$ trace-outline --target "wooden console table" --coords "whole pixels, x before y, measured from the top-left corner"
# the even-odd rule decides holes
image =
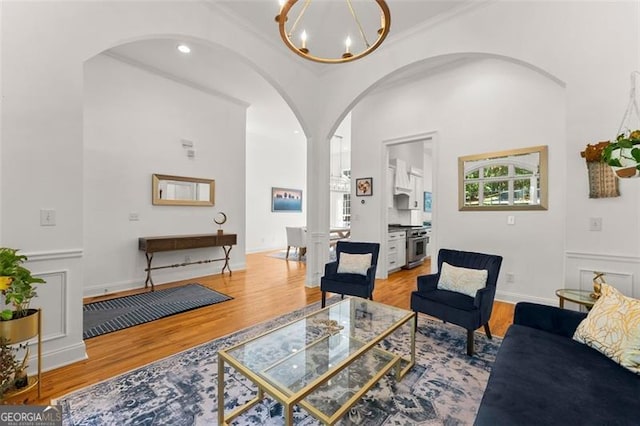
[[[144,251],[147,261],[145,288],[147,288],[150,282],[152,292],[154,289],[154,284],[150,274],[152,270],[185,266],[195,264],[200,264],[220,261],[224,261],[221,273],[223,273],[227,268],[231,277],[232,272],[229,263],[229,255],[233,245],[237,243],[237,234],[199,234],[195,235],[160,236],[150,237],[139,237],[139,250]],[[153,254],[157,252],[172,251],[207,247],[222,247],[224,251],[224,257],[215,259],[181,263],[163,266],[152,267]]]

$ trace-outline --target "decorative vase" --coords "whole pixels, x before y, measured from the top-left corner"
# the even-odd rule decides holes
[[[605,274],[601,272],[595,272],[594,270],[595,277],[594,275],[593,282],[593,291],[590,295],[591,299],[598,300],[601,295],[601,290],[603,281],[604,283],[604,278],[602,278]]]
[[[21,389],[27,386],[28,386],[29,382],[28,380],[28,376],[25,370],[21,370],[15,374],[14,385],[16,389]]]

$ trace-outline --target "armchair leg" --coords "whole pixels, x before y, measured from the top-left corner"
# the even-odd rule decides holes
[[[321,306],[323,308],[325,307],[326,303],[326,292],[324,291],[322,291]]]
[[[484,329],[486,334],[488,338],[488,339],[492,339],[492,336],[490,330],[489,325],[488,323],[484,325]]]
[[[414,311],[414,331],[417,331],[418,327],[418,312]]]
[[[474,352],[474,330],[467,330],[467,355],[472,356],[473,356]]]
[[[290,247],[292,246],[287,246],[286,259],[288,259],[289,255]]]

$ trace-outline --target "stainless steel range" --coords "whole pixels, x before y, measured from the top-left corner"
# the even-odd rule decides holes
[[[427,232],[425,228],[421,228],[417,229],[407,229],[407,248],[406,252],[407,258],[407,262],[404,268],[409,269],[416,267],[423,263],[426,256],[426,251],[429,237],[427,236]]]
[[[406,230],[406,262],[402,269],[410,269],[418,266],[423,263],[427,255],[427,246],[429,241],[429,237],[426,228],[421,226],[389,225],[390,229]]]

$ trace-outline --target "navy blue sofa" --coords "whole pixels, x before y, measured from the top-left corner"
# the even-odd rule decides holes
[[[492,425],[640,425],[640,376],[622,367],[599,352],[572,339],[575,329],[587,314],[543,305],[521,302],[516,305],[513,325],[508,330],[498,353],[474,425],[479,426]]]

